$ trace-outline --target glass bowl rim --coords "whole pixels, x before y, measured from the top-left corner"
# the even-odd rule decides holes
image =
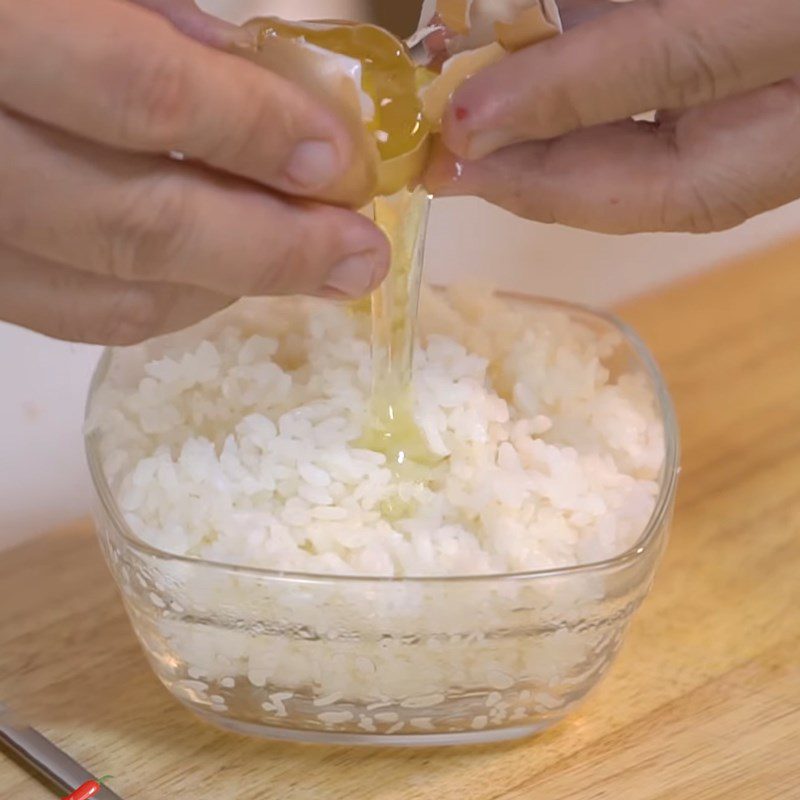
[[[151,558],[277,581],[308,584],[426,584],[483,583],[495,581],[525,581],[584,574],[621,568],[637,561],[658,543],[663,526],[667,523],[673,505],[680,469],[680,437],[674,406],[661,371],[654,357],[634,329],[614,314],[577,303],[511,291],[496,291],[497,295],[533,305],[559,309],[574,316],[580,315],[602,321],[617,331],[632,348],[654,388],[664,428],[665,455],[659,480],[660,490],[651,516],[641,535],[631,547],[614,557],[599,561],[568,566],[510,573],[487,573],[471,575],[424,576],[384,576],[350,575],[281,571],[211,560],[168,552],[141,540],[130,528],[119,509],[102,468],[96,446],[97,435],[84,430],[84,444],[91,479],[104,513],[128,545]],[[116,348],[105,347],[92,376],[85,406],[85,421],[88,416],[94,396],[104,377]]]

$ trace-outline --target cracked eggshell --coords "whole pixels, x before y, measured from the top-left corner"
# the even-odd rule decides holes
[[[554,35],[562,30],[559,13],[555,0],[425,0],[420,21],[420,28],[435,22],[443,26],[447,31],[448,49],[451,54],[479,48],[494,41],[509,42],[507,49],[516,49],[541,41],[549,35]],[[502,34],[497,31],[500,25]]]
[[[496,40],[495,23],[500,22],[510,22],[515,19],[520,12],[531,5],[538,4],[540,0],[474,0],[471,7],[469,32],[464,36],[455,38],[451,44],[451,52],[457,52],[483,46]]]
[[[298,85],[336,113],[344,120],[356,145],[356,156],[346,176],[330,191],[321,193],[316,199],[355,208],[361,208],[378,193],[380,159],[375,139],[364,124],[374,118],[375,110],[371,97],[362,89],[362,66],[359,60],[318,47],[300,39],[291,39],[275,36],[263,38],[258,36],[264,20],[254,19],[243,26],[255,33],[258,43],[256,47],[236,49],[238,54]]]
[[[437,0],[423,0],[419,22],[417,26],[417,30],[421,30],[429,26],[434,23],[434,19],[437,14]]]
[[[420,178],[426,167],[431,146],[431,136],[425,136],[414,149],[397,157],[380,162],[378,169],[378,186],[374,196],[391,196],[404,187],[413,187],[418,185]]]
[[[467,35],[471,28],[471,13],[474,0],[439,0],[436,4],[436,12],[441,22],[445,27],[454,32],[461,35]]]
[[[468,17],[469,29],[465,34],[452,36],[457,31],[451,22],[447,24],[447,48],[453,54],[443,62],[441,73],[420,91],[425,115],[434,132],[441,129],[441,121],[451,96],[463,82],[479,71],[499,61],[511,52],[555,36],[563,30],[555,0],[439,0],[425,3],[422,17],[423,25],[433,20],[445,25],[445,12],[450,20]]]
[[[554,0],[542,0],[519,12],[515,18],[510,22],[499,20],[494,23],[495,34],[496,38],[506,50],[512,52],[540,42],[558,35],[562,30],[559,12]]]

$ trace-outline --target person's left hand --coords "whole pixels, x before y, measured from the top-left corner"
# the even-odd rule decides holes
[[[136,4],[153,10],[170,20],[174,26],[185,34],[202,43],[217,48],[228,48],[232,45],[248,43],[250,37],[237,27],[202,11],[193,0],[132,0]]]
[[[370,193],[370,158],[336,110],[293,82],[235,53],[256,43],[251,33],[202,14],[189,0],[44,0],[0,0],[0,320],[62,339],[110,345],[126,345],[188,326],[244,296],[306,294],[344,299],[366,295],[382,281],[390,262],[389,243],[378,227],[344,202]]]

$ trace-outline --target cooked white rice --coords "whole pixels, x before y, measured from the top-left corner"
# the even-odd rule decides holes
[[[183,334],[116,353],[106,380],[97,393],[88,424],[97,435],[102,466],[127,521],[138,537],[169,552],[284,571],[381,576],[465,575],[516,572],[594,562],[627,551],[641,535],[653,511],[664,454],[663,429],[655,397],[645,375],[617,371],[614,358],[622,339],[615,334],[602,335],[562,313],[505,301],[474,290],[452,289],[445,295],[424,296],[421,343],[415,355],[415,417],[433,452],[445,457],[425,485],[399,482],[381,455],[355,447],[366,420],[371,375],[367,323],[332,303],[310,300],[251,300]],[[399,496],[413,510],[407,518],[387,521],[380,512],[383,502]]]

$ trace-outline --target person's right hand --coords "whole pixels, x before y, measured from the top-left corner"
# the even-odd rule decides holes
[[[608,233],[660,231],[707,232],[725,230],[749,218],[800,198],[800,0],[638,0],[622,8],[604,0],[559,0],[567,33],[516,52],[472,77],[456,91],[444,120],[442,142],[427,175],[427,187],[438,195],[476,195],[527,218]],[[655,122],[630,119],[658,108]]]
[[[302,199],[324,196],[359,157],[343,123],[290,83],[234,55],[212,49],[242,35],[237,29],[211,25],[185,0],[142,0],[140,5],[120,0],[0,0],[0,318],[61,338],[99,343],[127,344],[195,322],[244,295],[303,293],[348,297],[366,294],[383,279],[390,259],[384,234],[356,212]],[[153,8],[163,12],[203,44],[182,33]],[[176,150],[191,160],[180,162],[166,156]]]

